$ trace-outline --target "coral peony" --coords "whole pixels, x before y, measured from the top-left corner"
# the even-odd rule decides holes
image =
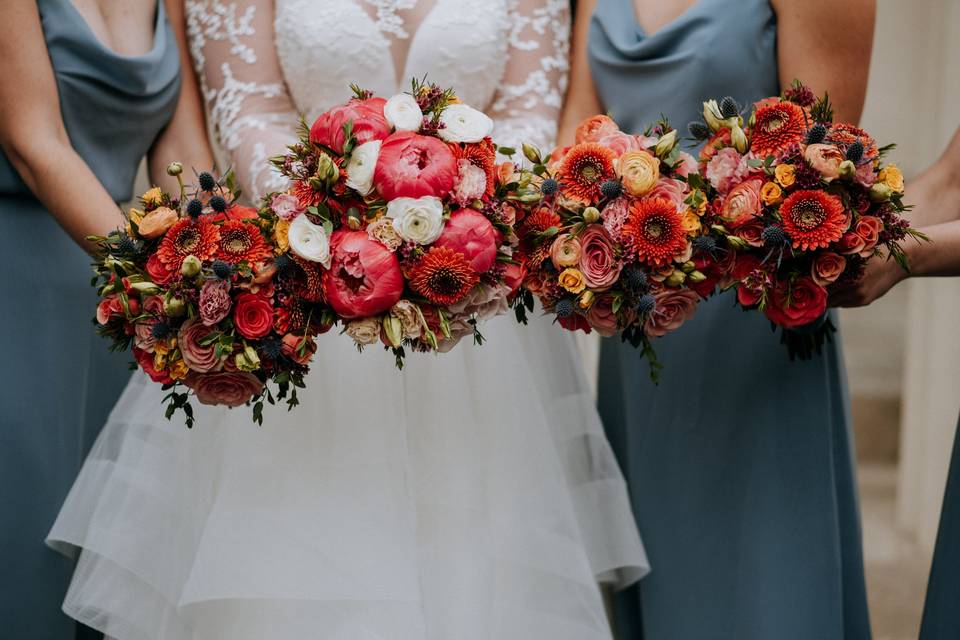
[[[405,285],[397,256],[382,244],[369,238],[365,231],[347,231],[342,229],[335,232],[331,237],[332,256],[330,269],[324,271],[322,277],[323,289],[328,301],[338,315],[345,318],[356,318],[376,315],[390,309],[401,297]]]
[[[408,131],[401,131],[391,135],[383,141],[374,174],[374,183],[381,196],[388,201],[399,197],[418,198],[426,196],[444,198],[452,190],[457,174],[457,160],[448,145],[435,138],[424,136]]]
[[[460,209],[452,214],[439,237],[434,243],[434,247],[448,247],[462,254],[476,273],[482,274],[490,270],[496,262],[497,250],[497,232],[489,220],[482,214],[472,209]]]
[[[345,105],[335,107],[317,118],[310,130],[310,141],[315,144],[324,145],[338,154],[342,154],[346,140],[343,126],[352,122],[352,133],[359,145],[372,140],[382,140],[390,134],[391,128],[384,115],[384,106],[387,100],[380,98],[371,98],[364,100],[353,99]]]

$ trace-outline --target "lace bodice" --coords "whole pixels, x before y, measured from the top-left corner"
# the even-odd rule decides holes
[[[284,186],[282,178],[268,167],[267,158],[282,152],[292,140],[300,113],[311,120],[328,108],[351,97],[349,84],[356,83],[384,97],[409,89],[409,78],[425,76],[443,86],[454,86],[463,101],[486,112],[496,121],[495,138],[500,144],[515,145],[524,139],[548,149],[555,140],[556,124],[567,79],[570,21],[567,0],[204,0],[187,0],[187,22],[192,54],[201,79],[205,101],[218,142],[227,153],[245,193],[250,199]]]

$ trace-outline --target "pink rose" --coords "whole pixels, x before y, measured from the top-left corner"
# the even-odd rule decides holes
[[[860,256],[866,258],[872,256],[879,240],[879,236],[883,229],[883,222],[878,218],[874,216],[862,216],[857,222],[855,228],[855,233],[864,240],[864,245],[860,252]]]
[[[838,254],[831,252],[817,254],[811,266],[811,275],[814,281],[819,285],[825,287],[831,283],[835,282],[845,269],[846,263],[846,259]]]
[[[808,325],[816,321],[826,312],[827,300],[827,293],[825,288],[818,284],[810,277],[805,276],[796,279],[793,284],[783,281],[779,282],[774,286],[771,298],[765,309],[766,316],[777,325],[787,328],[796,328]]]
[[[154,382],[161,384],[169,384],[174,382],[167,372],[162,370],[157,370],[154,365],[154,359],[151,353],[134,346],[132,350],[135,359],[140,367],[150,378]]]
[[[762,235],[764,228],[764,222],[759,218],[755,218],[741,225],[736,228],[736,235],[750,246],[759,248],[764,245]]]
[[[439,139],[420,135],[410,131],[400,131],[389,136],[382,144],[374,175],[374,183],[381,196],[387,201],[402,197],[417,198],[428,196],[443,198],[447,196],[453,187],[457,172],[457,161],[449,147]]]
[[[286,193],[275,195],[271,202],[271,208],[278,217],[286,221],[292,221],[301,214],[304,210],[296,196]]]
[[[760,192],[762,184],[762,179],[754,178],[741,183],[732,189],[724,199],[721,206],[720,217],[734,229],[761,215],[762,207]]]
[[[594,303],[587,312],[585,317],[590,326],[598,332],[601,336],[610,337],[616,334],[618,330],[618,320],[612,309],[612,298],[609,296],[600,296]]]
[[[602,291],[610,288],[618,280],[622,267],[621,263],[616,259],[612,238],[603,226],[595,224],[587,227],[585,231],[579,236],[581,246],[580,269],[584,276],[587,286],[595,290]]]
[[[722,195],[726,194],[749,174],[751,169],[745,162],[745,158],[734,147],[725,147],[717,152],[706,164],[705,176],[712,186]]]
[[[184,361],[192,371],[203,373],[219,370],[223,365],[222,359],[216,356],[216,343],[205,345],[199,344],[206,338],[217,331],[206,326],[197,318],[190,318],[181,326],[178,336],[178,344]]]
[[[99,302],[96,312],[96,318],[98,323],[102,325],[106,324],[112,319],[118,317],[126,317],[127,313],[121,300],[119,294],[110,294]],[[135,298],[127,298],[127,307],[131,316],[137,316],[140,312],[140,306],[139,301]]]
[[[349,231],[340,229],[331,236],[331,267],[323,272],[322,278],[323,288],[327,300],[336,313],[344,318],[360,318],[373,316],[389,310],[401,297],[405,283],[397,256],[382,244],[369,238],[365,231]]]
[[[460,209],[453,213],[444,228],[439,238],[434,242],[433,246],[450,248],[462,254],[478,274],[483,274],[490,270],[495,264],[498,250],[498,241],[497,232],[490,221],[481,213],[472,209]]]
[[[505,265],[504,274],[504,281],[510,290],[510,297],[514,296],[524,281],[527,275],[527,268],[525,264],[517,264],[509,263]]]
[[[163,308],[163,300],[161,296],[154,295],[143,298],[143,312],[147,317],[136,322],[134,329],[134,344],[139,348],[149,353],[153,353],[156,343],[156,339],[153,335],[153,328],[161,318],[165,318],[165,314]]]
[[[684,203],[687,185],[682,181],[670,178],[661,177],[653,188],[646,196],[650,198],[660,198],[665,199],[673,203],[678,210],[682,211],[685,207]]]
[[[386,100],[379,98],[372,98],[365,100],[351,99],[347,104],[335,107],[318,117],[310,131],[310,142],[325,146],[342,155],[345,141],[344,125],[352,121],[352,131],[358,145],[373,140],[382,140],[390,134],[391,128],[384,115],[383,108]]]
[[[151,254],[146,263],[146,270],[151,279],[155,284],[163,286],[167,284],[176,276],[178,272],[171,270],[161,262],[157,253]]]
[[[241,372],[227,372],[203,374],[192,372],[186,376],[185,384],[193,390],[200,404],[233,407],[242,406],[253,397],[261,393],[263,384],[257,377],[249,373]]]
[[[689,289],[662,289],[654,294],[656,303],[654,311],[649,315],[644,326],[644,331],[648,337],[660,337],[677,329],[695,313],[699,300],[697,293]]]
[[[207,326],[216,325],[228,315],[232,305],[232,301],[229,292],[230,285],[227,281],[209,280],[203,286],[200,293],[198,305],[200,317],[203,324]]]
[[[843,255],[859,254],[863,251],[866,244],[865,240],[855,232],[851,231],[844,234],[843,235],[838,243],[838,251]]]
[[[812,144],[807,146],[804,155],[805,160],[827,180],[833,180],[839,176],[839,168],[845,157],[836,146],[828,144]]]
[[[457,164],[458,170],[452,193],[453,200],[462,206],[466,206],[474,201],[482,198],[486,192],[487,177],[485,171],[467,159],[460,159]]]

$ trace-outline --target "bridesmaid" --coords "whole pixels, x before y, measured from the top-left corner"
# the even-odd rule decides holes
[[[911,222],[932,239],[931,243],[905,244],[911,269],[909,275],[893,261],[874,261],[868,268],[863,279],[853,288],[833,296],[831,303],[837,306],[855,307],[869,304],[907,277],[960,276],[960,130],[958,130],[946,151],[938,162],[908,186],[908,194],[915,207],[911,212]],[[960,525],[960,431],[955,440],[944,498],[940,524],[929,581],[920,636],[920,640],[940,640],[960,638]]]
[[[613,612],[622,640],[654,639],[821,640],[870,638],[845,375],[838,335],[821,356],[807,362],[791,362],[762,315],[741,313],[727,294],[703,303],[692,321],[656,344],[665,367],[659,387],[650,383],[646,363],[635,349],[610,339],[602,347],[598,400],[607,431],[630,485],[636,520],[644,536],[653,571],[639,586],[618,595]],[[787,0],[582,0],[579,4],[573,51],[573,74],[562,125],[560,143],[570,144],[578,120],[607,110],[625,131],[638,132],[664,114],[680,129],[699,116],[703,99],[733,95],[743,106],[778,92],[796,77],[819,93],[829,89],[838,119],[855,123],[859,119],[866,87],[875,11],[874,1]]]
[[[95,302],[88,257],[81,248],[87,235],[103,233],[121,224],[117,203],[129,200],[139,160],[146,155],[153,180],[165,179],[164,166],[174,158],[198,166],[211,165],[200,100],[192,77],[181,86],[180,62],[186,59],[180,2],[156,0],[4,0],[0,5],[0,23],[6,28],[0,42],[0,214],[0,252],[9,268],[0,288],[6,311],[0,330],[0,601],[0,637],[39,640],[69,640],[79,632],[74,622],[58,611],[72,574],[72,563],[43,544],[46,535],[89,447],[129,376],[125,357],[107,357],[106,343],[96,336],[90,324]]]

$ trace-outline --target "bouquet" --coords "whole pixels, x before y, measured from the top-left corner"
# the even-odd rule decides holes
[[[300,140],[272,162],[292,185],[286,192],[267,195],[264,211],[279,218],[287,233],[290,250],[301,262],[311,264],[318,274],[317,299],[324,301],[334,322],[341,323],[360,349],[380,342],[395,355],[397,367],[402,368],[405,351],[446,351],[467,334],[482,344],[478,321],[505,312],[520,269],[511,261],[512,220],[496,194],[499,176],[495,146],[490,137],[494,123],[488,116],[460,102],[453,91],[414,80],[411,92],[383,99],[354,86],[355,98],[320,115],[309,129],[303,123]]]
[[[896,165],[883,162],[892,146],[880,147],[867,132],[848,123],[835,122],[828,96],[817,99],[806,86],[796,82],[782,95],[754,103],[745,125],[738,104],[731,98],[703,103],[704,122],[691,123],[691,134],[705,141],[700,157],[701,176],[711,191],[709,211],[714,230],[734,253],[726,264],[725,286],[736,288],[737,302],[745,309],[759,309],[779,329],[792,357],[808,358],[819,350],[834,330],[826,309],[831,288],[857,281],[868,260],[884,257],[896,259],[906,270],[906,258],[900,243],[906,237],[924,238],[903,219],[903,177]]]
[[[303,388],[303,378],[315,349],[313,337],[324,329],[312,297],[311,273],[297,268],[276,232],[279,219],[238,204],[231,173],[219,182],[210,172],[199,173],[197,189],[188,198],[181,178],[182,166],[174,162],[167,170],[181,182],[181,194],[175,198],[155,187],[141,195],[141,207],[127,212],[125,227],[106,236],[89,238],[96,245],[94,282],[100,297],[95,320],[100,334],[112,340],[111,350],[131,349],[137,366],[170,393],[165,397],[167,418],[182,409],[188,428],[194,423],[191,397],[203,404],[228,406],[251,405],[255,422],[261,423],[264,403],[285,400],[290,408],[297,404],[296,388]],[[277,383],[276,394],[268,388],[267,382]]]
[[[651,340],[677,329],[695,312],[700,298],[696,286],[708,279],[702,268],[712,261],[710,238],[701,221],[707,205],[705,194],[687,179],[696,175],[696,161],[677,147],[677,132],[662,121],[642,135],[624,134],[608,116],[594,116],[579,125],[574,146],[559,149],[544,159],[538,149],[525,145],[522,152],[532,167],[518,167],[506,198],[523,212],[518,217],[519,254],[525,266],[523,289],[513,305],[522,323],[536,296],[546,312],[554,314],[558,323],[568,330],[596,331],[603,336],[621,335],[621,339],[644,351],[654,376],[659,367]]]

